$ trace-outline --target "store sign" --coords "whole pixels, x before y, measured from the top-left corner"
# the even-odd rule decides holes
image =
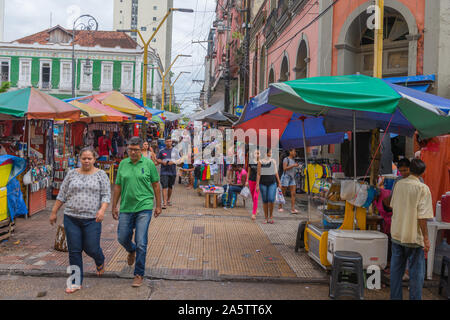
[[[239,117],[242,115],[243,109],[245,107],[241,106],[236,106],[235,109],[235,115]]]

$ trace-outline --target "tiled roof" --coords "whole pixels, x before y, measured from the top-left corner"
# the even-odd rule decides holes
[[[97,45],[108,48],[114,48],[117,46],[124,49],[135,49],[139,46],[132,38],[125,33],[113,31],[97,31],[77,30],[75,37],[75,44],[85,47],[94,47]],[[72,30],[67,30],[60,26],[57,26],[14,41],[23,44],[32,44],[36,43],[43,44],[49,44],[50,33],[56,29],[59,29],[71,36],[72,34]]]

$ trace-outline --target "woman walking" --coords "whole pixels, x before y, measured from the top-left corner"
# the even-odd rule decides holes
[[[155,164],[156,166],[156,155],[153,150],[152,148],[146,140],[143,144],[143,150],[142,155],[147,158],[153,161]]]
[[[262,191],[261,192],[265,217],[265,223],[274,224],[273,216],[273,212],[275,199],[277,190],[277,186],[281,189],[281,184],[277,170],[277,165],[274,159],[271,158],[273,150],[269,149],[266,154],[265,158],[261,159],[258,163],[256,186],[256,192]]]
[[[282,191],[285,196],[286,196],[288,188],[289,188],[291,200],[291,213],[294,214],[298,213],[298,211],[295,207],[296,183],[295,179],[296,169],[300,165],[295,161],[296,153],[296,148],[289,148],[289,156],[282,161],[283,165],[283,173],[281,177]],[[283,204],[279,204],[279,212],[283,212]]]
[[[69,254],[69,261],[71,266],[78,266],[80,270],[80,282],[75,284],[71,283],[70,287],[66,288],[66,293],[73,293],[81,289],[83,278],[83,269],[82,252],[93,258],[97,268],[97,275],[100,276],[104,273],[104,264],[105,258],[100,246],[101,228],[101,224],[104,218],[104,214],[110,202],[111,196],[111,190],[110,181],[107,175],[104,171],[94,167],[95,161],[94,152],[92,148],[85,148],[80,151],[81,163],[81,168],[76,169],[69,171],[63,182],[59,193],[50,217],[50,222],[53,226],[57,221],[57,213],[63,204],[65,204],[64,215],[64,226],[66,235]]]
[[[258,206],[259,192],[257,192],[257,187],[256,189],[257,183],[256,184],[258,168],[258,163],[260,160],[260,154],[259,150],[255,150],[253,159],[250,159],[250,163],[248,166],[248,180],[246,185],[248,186],[251,193],[253,204],[252,216],[252,220],[255,221],[256,219],[257,212]]]

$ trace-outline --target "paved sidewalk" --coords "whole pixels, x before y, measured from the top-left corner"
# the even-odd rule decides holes
[[[246,208],[243,207],[242,199],[238,199],[238,207],[231,210],[204,208],[204,198],[194,191],[177,184],[174,189],[173,206],[166,209],[160,217],[152,219],[149,231],[149,243],[146,270],[147,277],[166,279],[204,280],[279,280],[299,282],[329,282],[326,273],[302,251],[295,253],[294,249],[298,223],[307,217],[305,213],[294,215],[287,210],[274,213],[275,224],[263,224],[263,213],[260,207],[256,223],[251,220],[251,200],[247,201]],[[50,226],[48,221],[53,201],[49,201],[48,209],[28,219],[18,218],[14,235],[6,242],[0,243],[0,273],[28,274],[65,275],[68,264],[68,254],[53,249],[57,226]],[[113,220],[108,210],[103,226],[101,243],[106,259],[106,277],[132,277],[133,269],[126,264],[126,252],[117,242],[117,221]],[[92,259],[84,255],[84,268],[87,276],[95,275],[95,266]],[[61,210],[58,216],[58,223],[62,222],[63,215]]]

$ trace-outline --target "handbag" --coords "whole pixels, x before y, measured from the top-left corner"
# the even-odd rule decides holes
[[[277,188],[275,203],[282,204],[286,203],[285,202],[285,200],[281,189],[279,188]]]

